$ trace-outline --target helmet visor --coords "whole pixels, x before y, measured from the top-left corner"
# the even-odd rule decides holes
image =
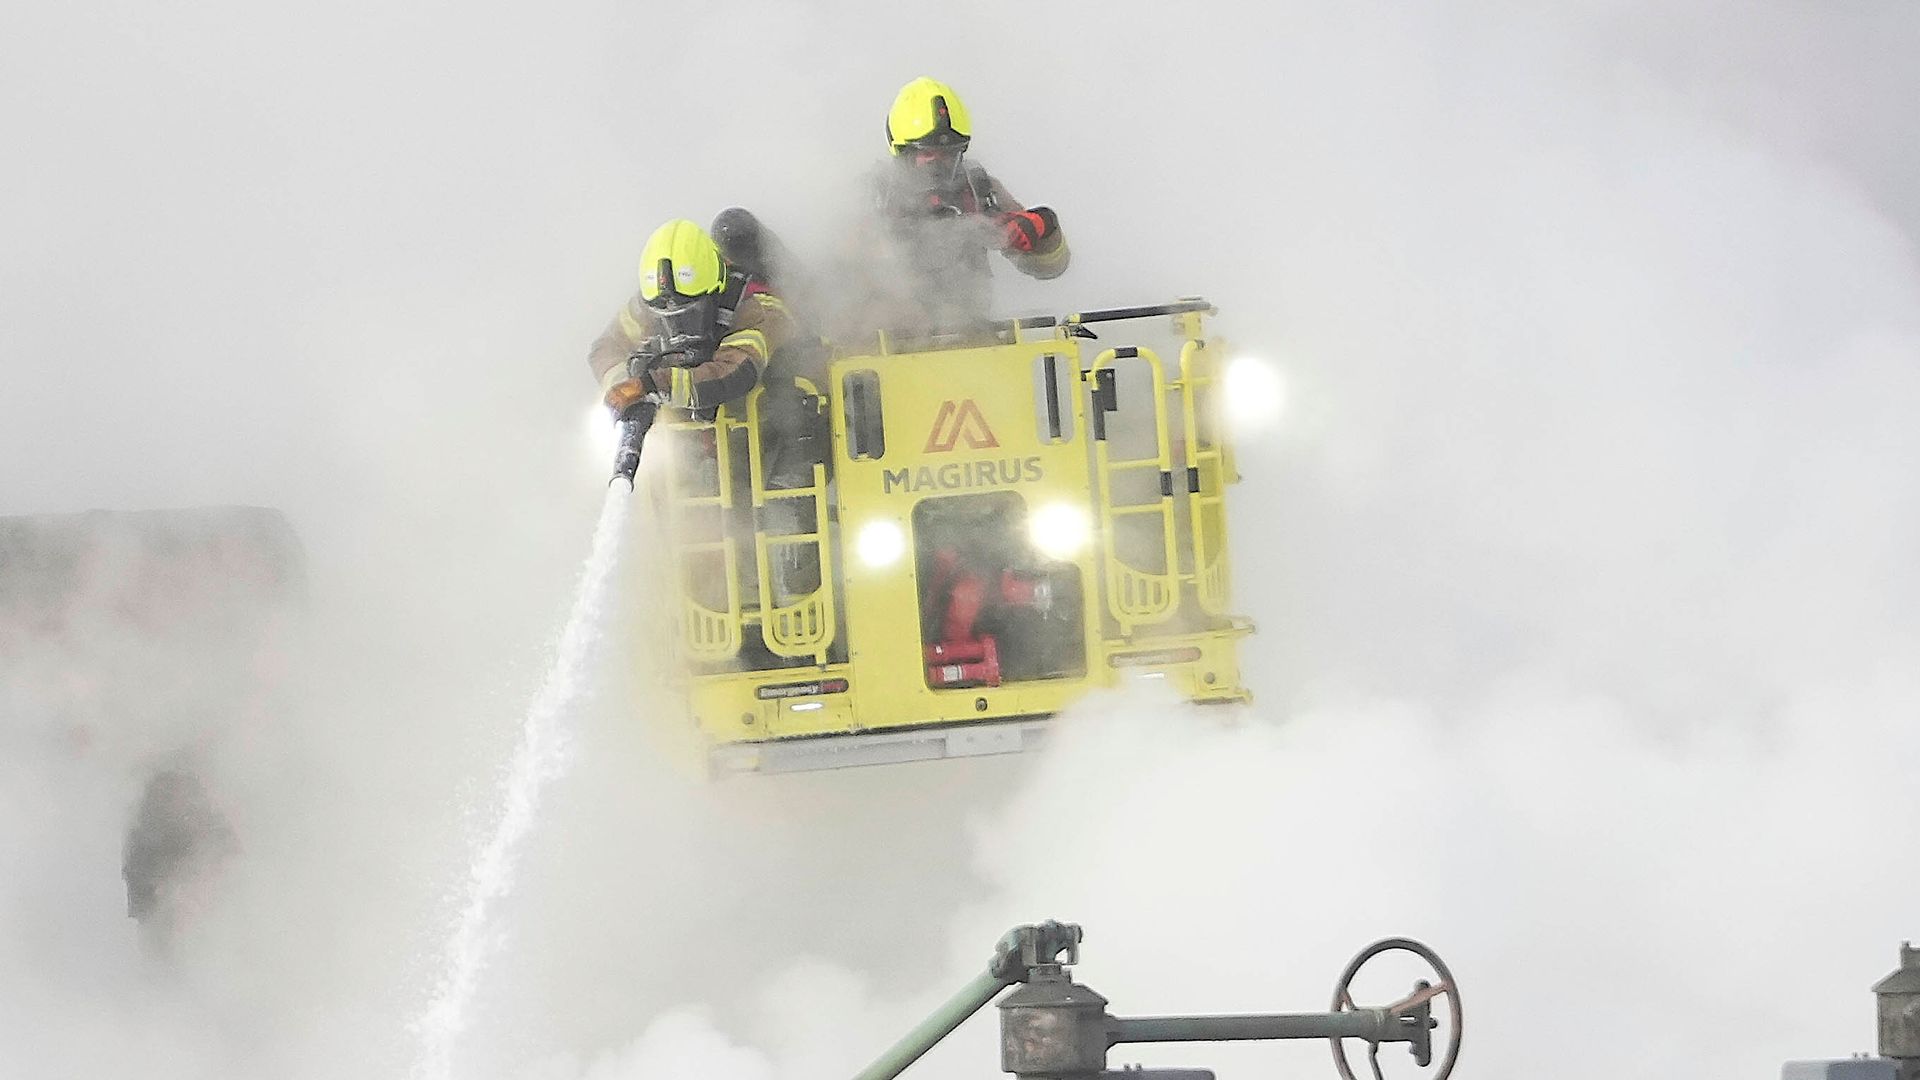
[[[936,143],[924,142],[906,145],[899,154],[899,160],[931,186],[940,187],[950,185],[960,176],[962,159],[966,149],[966,143]]]
[[[684,319],[693,313],[704,313],[712,307],[715,300],[714,294],[690,296],[669,288],[643,300],[647,307],[662,318]]]
[[[957,164],[963,153],[963,148],[955,146],[929,146],[922,145],[906,147],[905,154],[917,168],[930,168],[943,167],[951,170]]]

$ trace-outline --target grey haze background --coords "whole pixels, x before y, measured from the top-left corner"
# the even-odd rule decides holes
[[[973,968],[1006,925],[1054,914],[1090,925],[1088,979],[1130,1010],[1312,1008],[1349,950],[1388,931],[1431,937],[1467,981],[1478,1075],[1768,1074],[1782,1058],[1867,1047],[1867,985],[1914,931],[1915,753],[1915,407],[1920,404],[1920,143],[1912,131],[1920,10],[1903,3],[1274,4],[1255,12],[1135,5],[469,5],[45,5],[15,12],[1,48],[0,512],[252,502],[287,508],[311,551],[316,612],[301,709],[222,742],[214,779],[246,843],[222,901],[171,966],[144,962],[120,913],[117,847],[150,747],[132,730],[77,758],[18,706],[0,773],[0,1071],[29,1076],[399,1076],[464,853],[584,551],[605,464],[583,439],[584,346],[630,287],[635,249],[657,220],[747,203],[815,253],[838,237],[894,88],[922,72],[954,82],[975,113],[976,151],[1022,198],[1057,205],[1078,249],[1069,278],[1007,291],[1009,305],[1063,309],[1206,292],[1235,340],[1285,367],[1288,422],[1247,454],[1239,533],[1241,606],[1259,619],[1257,717],[1227,731],[1136,701],[1097,709],[1047,758],[703,789],[659,768],[612,684],[528,859],[466,1061],[473,1077],[835,1076]],[[953,1077],[991,1068],[980,1030],[926,1066]],[[1607,1036],[1567,1047],[1569,986]]]

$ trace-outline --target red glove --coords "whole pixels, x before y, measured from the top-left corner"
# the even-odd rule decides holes
[[[1004,213],[998,218],[1003,231],[1003,250],[1023,252],[1030,252],[1045,237],[1058,228],[1057,219],[1050,210],[1044,207],[1038,207],[1031,210]]]

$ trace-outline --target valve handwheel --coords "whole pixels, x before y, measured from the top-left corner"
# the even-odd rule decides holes
[[[1450,1020],[1447,1045],[1436,1072],[1424,1080],[1448,1080],[1458,1056],[1462,1031],[1462,1013],[1459,992],[1449,969],[1432,949],[1414,939],[1389,938],[1370,945],[1351,960],[1337,981],[1332,1006],[1334,1011],[1359,1011],[1351,995],[1352,984],[1363,966],[1376,957],[1391,952],[1408,952],[1420,958],[1438,978],[1437,984],[1420,979],[1409,996],[1386,1007],[1389,1014],[1410,1025],[1418,1025],[1422,1031],[1409,1042],[1417,1064],[1425,1068],[1433,1066],[1430,1031],[1433,999],[1444,996]],[[1342,1080],[1357,1080],[1345,1053],[1344,1039],[1330,1039],[1336,1067]],[[1368,1042],[1368,1061],[1374,1080],[1385,1080],[1378,1059],[1380,1042]]]

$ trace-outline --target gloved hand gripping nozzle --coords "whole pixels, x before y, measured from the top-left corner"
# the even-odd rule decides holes
[[[617,427],[617,447],[613,475],[609,482],[624,481],[629,489],[633,489],[643,441],[665,397],[653,388],[651,369],[659,363],[657,357],[644,352],[636,352],[627,359],[627,378],[612,385],[605,396],[605,403],[615,416]]]

